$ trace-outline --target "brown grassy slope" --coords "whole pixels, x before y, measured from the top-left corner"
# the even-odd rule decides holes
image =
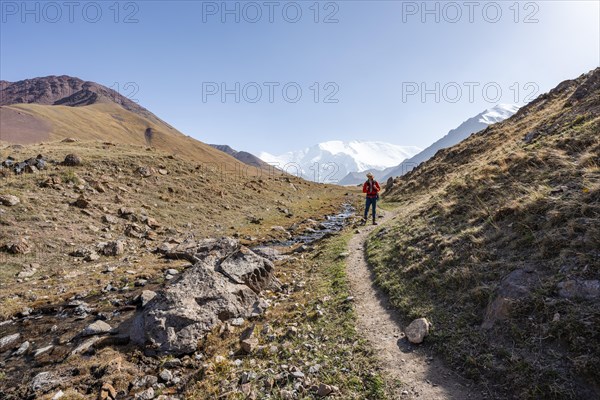
[[[210,146],[184,135],[168,125],[158,120],[154,122],[144,117],[127,110],[114,103],[99,103],[82,107],[29,104],[20,104],[0,107],[0,122],[2,126],[0,140],[15,143],[27,143],[58,140],[69,137],[81,140],[98,140],[124,144],[143,146],[147,144],[144,134],[147,127],[153,128],[152,147],[199,162],[221,164],[231,170],[248,168],[244,164]],[[31,128],[31,119],[43,122],[42,127],[35,135],[32,140],[21,140],[23,132]],[[16,118],[21,114],[31,118],[24,120]]]
[[[513,398],[595,398],[600,392],[600,295],[596,286],[600,277],[600,68],[574,80],[565,82],[522,109],[507,121],[494,125],[451,148],[441,151],[433,158],[405,176],[397,179],[395,187],[385,197],[388,202],[398,202],[399,214],[390,228],[371,237],[367,250],[379,284],[388,291],[393,302],[407,318],[426,316],[432,320],[434,329],[428,341],[454,366],[468,375],[495,384],[502,396]]]
[[[205,164],[191,162],[181,157],[130,145],[106,145],[100,142],[53,143],[26,146],[16,150],[14,146],[0,148],[0,157],[10,156],[22,160],[41,154],[51,159],[62,160],[68,153],[77,153],[82,157],[83,165],[79,167],[52,166],[38,174],[8,175],[0,180],[0,193],[19,196],[21,203],[12,207],[0,206],[0,247],[19,238],[27,239],[32,250],[28,254],[16,255],[0,252],[0,320],[30,306],[55,304],[76,294],[96,293],[109,282],[116,283],[123,279],[133,282],[136,277],[159,277],[165,265],[158,255],[153,254],[156,246],[169,238],[229,236],[237,235],[249,242],[285,237],[285,232],[272,230],[272,226],[288,227],[309,218],[319,218],[339,210],[347,189],[313,183],[297,178],[272,174],[255,177],[210,168]],[[138,217],[146,215],[157,220],[160,225],[156,237],[149,239],[127,236],[126,229],[132,222],[117,216],[121,207],[133,207]],[[126,240],[126,253],[120,257],[104,257],[94,262],[86,262],[67,254],[81,247],[93,248],[97,243],[120,239]],[[34,277],[19,280],[15,275],[31,263],[40,264]],[[71,205],[81,194],[88,198],[91,205],[83,210]],[[155,168],[154,174],[144,179],[137,171],[142,166]],[[117,217],[118,223],[112,224],[102,221],[105,214]],[[58,179],[60,183],[50,187],[43,185],[50,178]],[[117,267],[115,274],[101,273],[109,265]],[[136,221],[143,230],[149,230],[142,221]],[[134,274],[126,274],[124,270],[132,270]],[[159,174],[161,168],[167,175]]]

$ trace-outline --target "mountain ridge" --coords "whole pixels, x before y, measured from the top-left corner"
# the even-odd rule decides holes
[[[309,180],[336,183],[350,172],[365,169],[377,169],[395,165],[399,162],[419,152],[420,148],[413,146],[401,146],[379,141],[353,141],[345,142],[337,140],[319,143],[301,150],[287,152],[278,156],[263,152],[259,154],[259,158],[268,163],[286,169],[288,173],[296,173]]]
[[[52,75],[13,82],[0,81],[0,141],[21,144],[29,144],[73,138],[84,141],[92,140],[128,144],[160,149],[193,161],[215,164],[233,169],[242,169],[244,164],[232,157],[202,142],[182,133],[145,108],[114,90],[97,83],[66,75]]]

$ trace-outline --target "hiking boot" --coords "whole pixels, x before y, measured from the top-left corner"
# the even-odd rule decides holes
[[[366,225],[366,220],[367,222],[366,218],[363,218],[361,222],[361,225]]]
[[[374,219],[373,224],[374,225],[378,225],[378,224]]]

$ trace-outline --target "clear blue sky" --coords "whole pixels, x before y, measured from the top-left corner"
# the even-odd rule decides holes
[[[563,80],[573,78],[600,65],[600,10],[598,1],[548,1],[526,2],[478,2],[472,7],[460,1],[449,6],[444,2],[427,2],[428,15],[421,2],[367,1],[320,2],[316,8],[313,1],[283,2],[226,2],[229,9],[239,8],[239,23],[235,14],[222,14],[224,2],[178,1],[142,1],[128,2],[82,1],[70,11],[68,2],[27,2],[28,11],[23,8],[23,2],[1,1],[0,79],[11,81],[40,76],[68,74],[120,89],[127,96],[136,86],[139,90],[132,98],[184,133],[208,143],[226,143],[238,149],[278,153],[329,140],[380,140],[397,144],[425,147],[462,121],[497,103],[524,103],[528,94],[545,92]],[[240,103],[235,102],[235,94],[228,94],[223,103],[219,94],[210,95],[211,82],[233,89],[239,81]],[[281,88],[290,81],[302,89],[302,97],[294,104],[295,85],[288,85],[287,101]],[[434,92],[439,81],[439,103],[432,92],[421,99],[421,83]],[[325,96],[336,91],[337,103],[325,103]],[[273,82],[273,102],[269,102],[269,85],[264,82]],[[256,88],[255,81],[262,90],[262,96],[256,103]],[[319,95],[315,104],[315,82],[319,82]],[[298,7],[303,15],[293,24]],[[496,100],[496,89],[501,88],[503,96]],[[473,99],[469,99],[469,85],[473,85]],[[457,98],[457,85],[463,95]],[[487,83],[487,96],[482,92]]]

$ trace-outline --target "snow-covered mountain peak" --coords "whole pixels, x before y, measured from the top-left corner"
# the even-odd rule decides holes
[[[335,140],[320,143],[302,150],[292,151],[279,155],[274,155],[264,152],[259,155],[261,159],[293,174],[295,170],[300,170],[303,177],[307,179],[322,182],[336,182],[345,176],[350,172],[361,171],[370,169],[379,170],[394,166],[420,152],[420,148],[412,146],[401,146],[379,141],[371,141],[367,142],[357,141],[344,142]]]
[[[517,112],[519,108],[517,105],[511,104],[499,104],[489,109],[477,116],[479,117],[478,122],[485,123],[483,124],[490,125],[502,121],[508,118]]]

